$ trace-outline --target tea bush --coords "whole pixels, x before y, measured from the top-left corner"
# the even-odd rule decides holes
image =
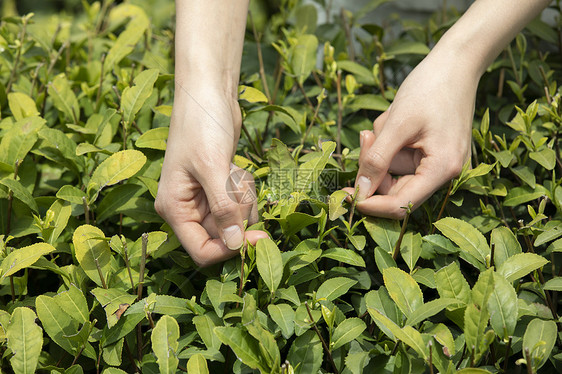
[[[561,75],[561,22],[558,2],[549,9],[557,15],[554,26],[535,19],[493,63],[480,82],[473,133],[473,156],[460,175],[402,222],[359,216],[341,188],[352,184],[357,170],[358,131],[371,128],[373,119],[389,106],[402,79],[425,55],[460,13],[445,9],[421,24],[393,17],[381,25],[370,24],[366,16],[385,1],[372,1],[360,12],[329,13],[328,23],[318,24],[317,7],[292,0],[253,3],[247,31],[240,89],[244,126],[235,163],[255,175],[261,220],[255,227],[267,231],[271,237],[241,251],[241,256],[210,268],[198,269],[153,207],[167,136],[173,89],[173,2],[135,0],[117,4],[107,1],[84,3],[82,14],[4,16],[0,25],[0,310],[1,368],[8,372],[94,373],[152,372],[315,373],[554,373],[562,370],[558,292],[562,290],[562,187],[559,139],[562,127],[561,95],[557,82]]]

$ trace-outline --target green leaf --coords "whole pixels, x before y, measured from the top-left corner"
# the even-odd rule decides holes
[[[143,167],[146,162],[146,157],[142,152],[135,150],[123,150],[114,154],[102,162],[94,171],[88,185],[88,191],[93,189],[100,190],[105,187],[115,184],[134,175]]]
[[[258,369],[262,372],[269,372],[266,367],[263,366],[262,358],[259,353],[260,351],[258,342],[245,331],[238,327],[215,327],[214,331],[217,336],[222,342],[224,344],[230,347],[236,355],[238,359],[248,366],[253,369]]]
[[[41,256],[55,251],[55,249],[52,245],[45,243],[38,243],[18,249],[16,249],[3,259],[0,268],[2,276],[1,280],[2,280],[9,276],[14,274],[18,271],[33,265]]]
[[[554,221],[550,221],[544,226],[545,231],[541,232],[536,238],[533,244],[536,247],[556,239],[562,235],[562,224]],[[551,223],[556,225],[554,226],[550,226]]]
[[[339,297],[343,295],[352,287],[358,282],[358,281],[343,277],[336,277],[327,280],[319,287],[316,293],[316,300],[326,299],[328,301],[332,301]]]
[[[487,308],[483,310],[478,309],[476,305],[470,303],[465,310],[464,319],[464,331],[466,343],[468,350],[476,355],[478,351],[479,343],[483,338],[490,316]]]
[[[127,18],[131,18],[124,31],[118,37],[106,56],[104,63],[104,71],[112,71],[115,64],[118,64],[121,60],[132,52],[135,46],[150,26],[150,21],[145,12],[140,7],[125,3],[114,7],[110,13],[109,18],[110,22],[120,22]]]
[[[388,268],[384,270],[383,275],[384,282],[390,296],[406,317],[409,318],[419,307],[423,305],[423,295],[419,286],[411,276],[402,270],[397,268]]]
[[[287,304],[282,303],[280,304],[272,304],[268,305],[268,311],[272,320],[279,326],[285,339],[289,339],[294,333],[294,325],[295,311]]]
[[[224,311],[224,300],[226,296],[232,295],[236,293],[237,285],[233,282],[227,282],[223,283],[212,279],[207,281],[205,289],[207,293],[209,299],[214,308],[217,315],[222,318]]]
[[[498,273],[502,275],[510,282],[512,282],[547,264],[549,261],[544,258],[543,257],[533,253],[520,253],[510,257],[497,269]]]
[[[533,368],[533,372],[537,372],[546,362],[548,359],[556,341],[557,329],[555,321],[546,321],[536,318],[529,323],[527,327],[523,338],[522,353],[525,354],[525,349],[528,348],[530,353]]]
[[[64,73],[61,73],[55,77],[53,81],[48,86],[48,93],[56,108],[64,114],[67,121],[71,121],[77,125],[80,114],[80,109],[78,101]]]
[[[187,373],[190,374],[209,374],[209,371],[206,360],[202,354],[196,354],[192,356],[191,357],[187,363]]]
[[[149,130],[141,135],[135,142],[135,146],[139,148],[147,148],[159,150],[166,150],[167,141],[168,137],[169,129],[168,127],[157,127]]]
[[[91,291],[105,311],[107,320],[108,327],[111,328],[116,324],[120,317],[117,313],[122,307],[128,308],[136,299],[136,295],[131,295],[126,292],[119,289],[112,288],[106,289],[97,287]]]
[[[478,279],[474,285],[471,291],[471,302],[476,305],[479,309],[483,310],[487,308],[487,303],[490,296],[494,288],[494,271],[492,268],[480,273]]]
[[[543,288],[546,290],[558,291],[562,291],[562,277],[556,277],[549,280],[544,284]]]
[[[353,74],[353,75],[357,80],[360,84],[374,85],[376,84],[375,79],[371,70],[370,70],[364,66],[352,61],[346,60],[337,61],[337,66],[338,68]]]
[[[350,342],[355,339],[366,329],[366,326],[362,319],[356,318],[348,318],[341,322],[336,328],[333,333],[332,338],[330,345],[332,350],[335,350]]]
[[[323,352],[322,345],[320,340],[314,331],[310,330],[296,338],[290,347],[287,359],[295,370],[295,374],[304,374],[317,373],[322,365],[323,357]]]
[[[30,97],[24,93],[20,92],[12,92],[7,95],[8,100],[8,104],[11,112],[16,121],[19,121],[24,118],[34,116],[38,116],[39,113],[36,107],[35,101]]]
[[[494,289],[489,298],[487,303],[490,314],[490,323],[496,334],[500,338],[505,340],[514,334],[515,328],[517,323],[518,311],[518,301],[516,292],[512,285],[505,278],[494,272]]]
[[[177,357],[178,351],[178,340],[180,336],[179,326],[176,320],[171,316],[163,315],[156,324],[151,335],[152,349],[157,359],[157,362],[161,373],[171,374],[175,374],[178,366],[179,360]]]
[[[460,247],[462,251],[465,251],[469,258],[474,258],[482,265],[486,264],[486,259],[491,253],[490,248],[481,232],[468,223],[459,219],[450,217],[446,217],[434,223],[435,226],[448,238]],[[470,260],[470,263],[481,270],[483,270],[483,266],[477,266],[478,264]]]
[[[74,204],[82,205],[83,203],[82,197],[86,197],[86,193],[74,186],[69,185],[65,185],[58,190],[56,194],[56,198],[70,202]]]
[[[374,250],[374,255],[376,264],[378,269],[381,273],[386,269],[392,267],[397,267],[397,265],[391,254],[380,247],[376,246]]]
[[[470,296],[470,286],[460,271],[458,264],[454,262],[441,268],[434,274],[437,290],[441,298],[454,298],[460,301],[464,304],[469,302]]]
[[[424,43],[404,40],[399,40],[399,41],[386,50],[385,52],[387,55],[394,56],[404,54],[412,54],[427,55],[429,52],[429,48]]]
[[[108,243],[102,239],[106,236],[99,228],[89,225],[82,225],[75,230],[72,241],[73,241],[76,258],[85,274],[99,286],[103,286],[100,278],[96,261],[97,260],[102,274],[106,279],[111,272],[112,267],[111,264],[113,260]]]
[[[523,204],[541,197],[547,195],[546,189],[542,186],[536,184],[536,188],[532,188],[528,186],[516,187],[509,190],[507,195],[504,201],[503,205],[507,207],[512,207]]]
[[[397,241],[401,230],[399,221],[381,218],[369,217],[362,222],[376,244],[382,248],[385,252],[391,253],[394,249],[395,244]]]
[[[341,190],[337,190],[330,195],[329,202],[329,218],[332,222],[337,219],[348,211],[345,207],[342,206],[345,199],[349,194],[348,192]]]
[[[9,178],[0,179],[0,184],[1,184],[7,187],[13,192],[13,196],[22,202],[27,206],[34,212],[38,214],[38,207],[36,202],[30,192],[24,187],[21,185],[20,181],[7,177]]]
[[[60,308],[65,311],[68,315],[78,322],[83,324],[89,320],[89,311],[86,299],[82,291],[73,284],[70,284],[67,291],[63,291],[59,293],[53,298]]]
[[[420,233],[413,234],[412,232],[407,232],[404,236],[400,246],[400,253],[411,272],[413,271],[421,253],[422,249],[422,238]]]
[[[432,335],[436,341],[440,343],[443,347],[443,353],[448,357],[455,355],[456,351],[455,341],[451,332],[448,327],[441,323],[440,323],[433,326],[430,330],[426,331],[427,333]]]
[[[394,336],[388,336],[395,341],[400,340],[415,350],[422,359],[427,359],[428,355],[428,350],[420,333],[410,326],[406,326],[402,329],[387,317],[382,314],[377,310],[372,308],[368,308],[369,313],[375,322],[377,322],[385,327],[386,331],[390,331]]]
[[[265,94],[259,90],[255,88],[250,86],[240,85],[238,89],[239,100],[244,100],[250,103],[269,102]]]
[[[43,232],[43,238],[48,244],[54,245],[57,240],[67,226],[70,217],[72,213],[72,208],[71,204],[65,201],[57,199],[50,207],[47,214],[52,214],[54,217],[53,221],[51,221],[51,227],[47,230]]]
[[[24,307],[17,307],[13,312],[6,330],[7,345],[14,355],[10,358],[10,362],[15,374],[27,374],[35,373],[41,351],[42,351],[43,337],[42,329],[35,323],[36,315],[30,308]]]
[[[52,297],[41,295],[35,299],[35,304],[37,315],[40,320],[44,330],[55,343],[69,353],[73,355],[81,348],[74,345],[70,339],[64,337],[75,335],[78,331],[78,323],[74,320],[58,306],[58,304]]]
[[[328,258],[354,266],[365,267],[366,265],[363,258],[358,254],[355,251],[342,248],[331,248],[322,252],[321,258],[322,257]]]
[[[336,147],[336,143],[331,141],[322,142],[322,152],[315,152],[313,156],[305,162],[300,165],[298,169],[296,181],[296,191],[304,193],[308,193],[311,189],[313,184],[320,176]]]
[[[159,74],[158,69],[148,69],[137,75],[134,80],[134,86],[130,87],[126,87],[123,91],[121,101],[121,106],[120,108],[123,114],[123,118],[122,119],[125,125],[130,125],[134,120],[136,115],[143,106],[147,99],[151,96],[154,86]]]
[[[501,226],[503,227],[496,228],[492,230],[491,235],[490,243],[495,246],[494,257],[494,263],[496,267],[500,266],[510,257],[514,255],[522,252],[521,246],[519,242],[513,233],[509,228]]]
[[[219,350],[222,343],[214,333],[214,328],[222,324],[222,321],[214,313],[210,312],[203,315],[198,315],[193,318],[193,322],[199,335],[208,349],[213,348]]]
[[[377,111],[386,111],[391,104],[381,95],[369,94],[362,94],[360,95],[356,95],[349,103],[347,107],[352,111],[355,112],[363,109]]]
[[[543,148],[542,150],[533,152],[529,152],[529,158],[535,161],[546,169],[551,170],[555,168],[556,162],[556,154],[554,150],[550,148]]]
[[[274,293],[280,284],[283,274],[283,261],[279,249],[273,240],[266,238],[258,240],[256,247],[256,262],[258,271],[261,277],[265,282],[271,293]]]
[[[440,312],[445,308],[451,305],[458,303],[458,300],[451,298],[441,298],[432,300],[420,306],[416,309],[414,314],[409,317],[406,322],[407,325],[413,326],[431,317]]]
[[[318,40],[315,35],[308,34],[298,35],[290,61],[291,70],[301,85],[302,85],[311,73],[316,64],[316,60],[318,44]]]

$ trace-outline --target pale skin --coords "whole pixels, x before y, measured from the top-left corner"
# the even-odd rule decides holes
[[[248,0],[205,0],[176,0],[176,88],[169,138],[155,205],[157,211],[170,225],[186,250],[198,266],[206,266],[235,256],[245,240],[253,244],[268,234],[258,230],[244,232],[244,219],[251,224],[257,221],[256,204],[238,204],[228,197],[226,186],[241,127],[241,116],[237,101],[237,90],[248,4]],[[409,75],[400,87],[390,108],[376,119],[372,131],[363,131],[360,135],[361,150],[355,188],[359,187],[357,208],[362,214],[401,219],[409,202],[416,208],[444,184],[459,174],[463,165],[470,157],[471,132],[477,83],[487,67],[524,26],[534,18],[549,4],[550,0],[477,0],[444,36],[428,55]],[[348,192],[353,194],[355,190],[349,187]],[[396,180],[392,175],[401,175]]]

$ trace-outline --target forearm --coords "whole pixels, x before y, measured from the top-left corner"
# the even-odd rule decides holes
[[[187,87],[208,87],[219,88],[229,95],[236,95],[238,82],[248,7],[248,0],[176,0],[176,39],[175,46],[176,53],[175,64],[176,94],[182,94],[178,90],[178,86]]]
[[[477,0],[442,38],[432,51],[429,57],[445,62],[455,61],[464,72],[473,76],[478,79],[497,56],[525,25],[538,15],[549,4],[551,0]]]

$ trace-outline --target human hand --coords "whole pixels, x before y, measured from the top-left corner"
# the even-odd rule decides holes
[[[206,88],[198,89],[199,93],[193,97],[178,83],[182,89],[176,90],[176,95],[165,157],[155,204],[156,212],[169,223],[178,238],[197,266],[207,266],[232,257],[239,253],[239,249],[246,240],[255,245],[258,239],[268,237],[266,233],[261,231],[246,231],[244,236],[243,220],[247,220],[250,225],[258,221],[258,214],[255,198],[250,202],[237,202],[235,197],[227,192],[239,189],[241,193],[250,190],[255,195],[255,187],[252,180],[237,186],[228,185],[232,182],[230,175],[232,171],[241,170],[231,164],[240,133],[241,123],[241,113],[235,97],[226,97],[221,91]]]
[[[475,95],[479,77],[469,74],[463,74],[462,65],[430,56],[414,69],[400,87],[390,108],[373,122],[374,131],[362,131],[360,135],[361,150],[355,188],[359,188],[356,208],[361,212],[368,215],[399,219],[404,217],[406,210],[402,208],[412,203],[414,209],[418,207],[444,184],[459,174],[464,163],[470,159],[470,144]],[[347,192],[354,193],[354,188],[346,188]],[[395,175],[401,175],[396,180]]]

